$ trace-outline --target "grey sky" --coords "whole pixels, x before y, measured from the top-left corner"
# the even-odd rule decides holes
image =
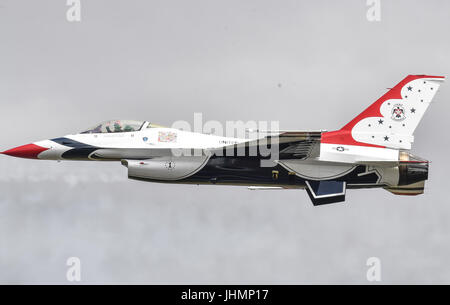
[[[381,22],[368,22],[366,1],[221,1],[130,1],[82,0],[82,23],[66,22],[67,1],[36,1],[0,0],[0,58],[1,150],[35,141],[76,132],[101,121],[116,118],[144,119],[167,126],[178,119],[192,121],[194,112],[202,112],[205,120],[279,120],[282,129],[338,129],[408,74],[450,75],[450,42],[448,38],[450,1],[382,1]],[[382,190],[350,190],[345,203],[313,209],[305,192],[296,190],[263,192],[249,191],[244,187],[200,186],[175,186],[126,180],[126,169],[117,163],[31,161],[0,156],[0,283],[67,283],[65,260],[73,255],[81,258],[83,283],[366,283],[366,259],[374,255],[381,258],[383,283],[450,283],[450,227],[450,209],[448,195],[448,124],[450,84],[445,83],[417,129],[413,153],[433,161],[425,194],[417,197],[399,197]]]

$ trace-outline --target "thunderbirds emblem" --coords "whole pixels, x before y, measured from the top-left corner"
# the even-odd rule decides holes
[[[392,119],[396,121],[401,121],[405,119],[406,118],[405,113],[405,111],[402,105],[400,104],[395,104],[392,109],[391,116]]]

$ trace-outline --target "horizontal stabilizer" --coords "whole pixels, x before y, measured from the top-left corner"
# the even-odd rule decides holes
[[[326,180],[322,181],[306,181],[306,189],[309,196],[314,206],[328,204],[345,201],[346,186],[346,182],[342,181],[335,181]]]

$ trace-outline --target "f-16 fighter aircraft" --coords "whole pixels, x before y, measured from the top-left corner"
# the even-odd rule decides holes
[[[366,188],[383,188],[397,195],[416,195],[424,193],[424,183],[428,176],[429,162],[409,153],[414,140],[413,133],[443,81],[443,76],[409,75],[342,128],[335,131],[266,131],[263,137],[248,139],[224,137],[167,128],[144,121],[133,121],[117,120],[101,123],[81,133],[37,142],[7,150],[3,154],[17,157],[47,160],[101,160],[120,161],[128,170],[128,178],[154,182],[200,184],[245,185],[252,189],[305,189],[314,205],[319,205],[344,201],[347,189]]]

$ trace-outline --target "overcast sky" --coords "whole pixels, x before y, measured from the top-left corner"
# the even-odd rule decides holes
[[[381,22],[368,22],[366,0],[330,1],[223,0],[133,1],[81,0],[81,22],[68,22],[66,1],[0,0],[0,151],[39,140],[77,132],[105,120],[118,118],[147,120],[167,126],[178,120],[192,121],[194,112],[202,112],[205,120],[279,120],[281,129],[338,129],[408,74],[450,75],[449,1],[381,1]],[[425,194],[417,197],[396,196],[381,190],[348,190],[346,203],[313,208],[305,191],[249,191],[244,187],[163,185],[127,180],[126,169],[118,163],[36,161],[0,156],[0,283],[66,283],[66,259],[73,256],[81,258],[83,283],[366,283],[366,259],[375,256],[381,258],[383,283],[450,283],[450,202],[448,194],[449,109],[450,88],[448,83],[443,85],[416,132],[413,153],[432,161]]]

